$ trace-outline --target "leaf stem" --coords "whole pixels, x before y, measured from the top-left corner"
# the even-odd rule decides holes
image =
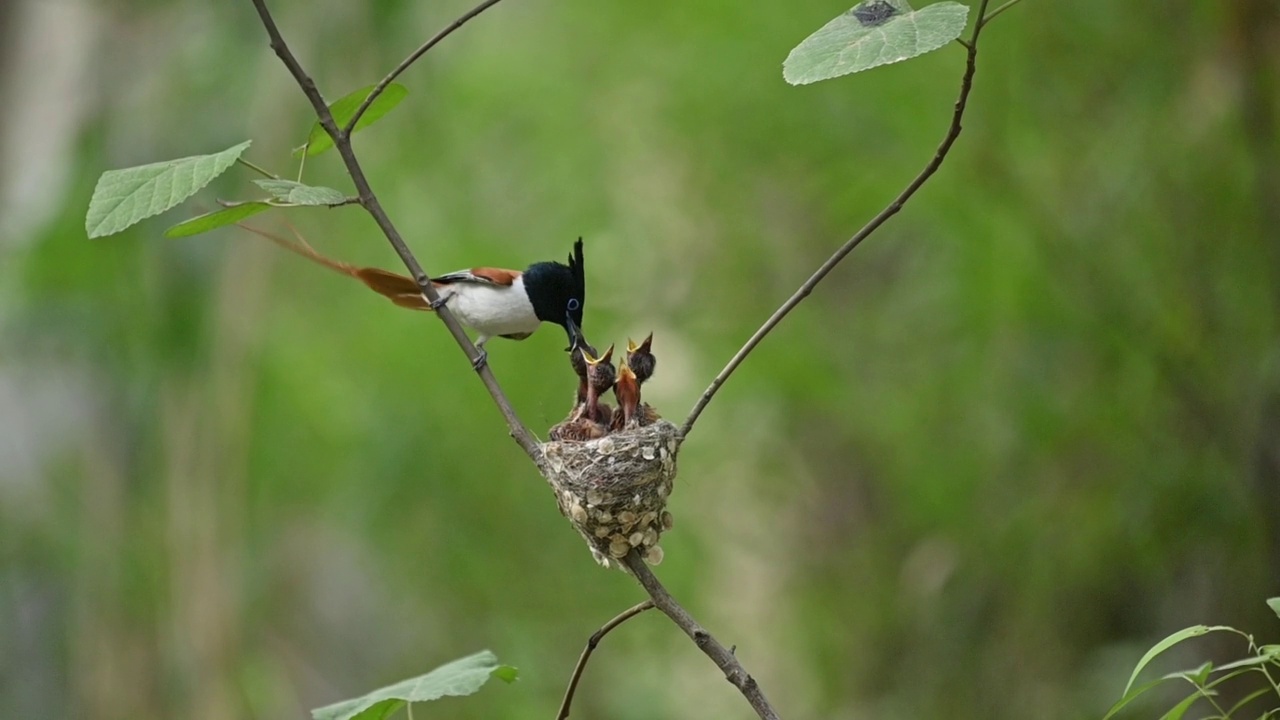
[[[306,143],[302,146],[302,151],[297,174],[296,181],[301,183],[303,178],[310,142],[309,138]]]
[[[280,177],[268,171],[254,163],[241,157],[237,157],[236,162],[243,165],[252,170],[257,172],[270,179],[280,179]]]

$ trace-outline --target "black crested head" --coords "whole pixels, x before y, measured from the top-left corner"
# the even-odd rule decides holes
[[[582,323],[585,300],[585,279],[582,241],[580,237],[574,247],[574,254],[568,258],[569,265],[552,262],[541,262],[531,265],[525,272],[523,278],[528,295],[539,320],[554,323],[566,328],[571,344],[574,338],[568,324],[569,318],[580,327]]]
[[[579,302],[578,313],[572,317],[580,327],[582,323],[582,310],[585,306],[585,269],[582,237],[580,236],[574,244],[573,254],[568,257],[568,264],[574,278],[575,287],[578,292],[577,298]]]

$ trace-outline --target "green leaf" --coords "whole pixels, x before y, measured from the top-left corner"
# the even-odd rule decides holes
[[[866,0],[829,22],[795,47],[783,63],[784,80],[793,85],[808,84],[908,59],[941,48],[960,36],[967,22],[968,7],[956,2],[938,2],[914,12],[905,0]]]
[[[403,681],[360,697],[313,710],[313,720],[383,720],[407,702],[421,702],[435,700],[445,696],[463,696],[472,694],[481,688],[492,675],[509,682],[515,679],[516,671],[512,666],[499,665],[494,654],[487,650],[440,667],[425,675]]]
[[[392,83],[378,96],[361,117],[352,130],[352,135],[383,117],[400,103],[408,95],[408,89],[403,85]],[[338,128],[344,127],[354,115],[356,111],[376,86],[371,85],[349,94],[328,106]],[[306,155],[313,156],[333,147],[332,139],[317,120],[312,127],[306,145],[295,149],[295,154],[300,154],[305,150]]]
[[[242,203],[198,216],[179,223],[167,229],[164,234],[170,238],[179,238],[199,234],[220,227],[232,224],[272,208],[270,203],[255,201]]]
[[[1180,720],[1195,702],[1206,694],[1197,691],[1184,699],[1163,715],[1160,720]]]
[[[1195,670],[1181,671],[1166,675],[1161,679],[1172,679],[1181,678],[1187,680],[1197,687],[1203,687],[1207,680],[1213,669],[1213,662],[1205,662]]]
[[[1166,679],[1162,678],[1144,684],[1126,692],[1119,701],[1112,706],[1102,720],[1109,720],[1134,700],[1149,690],[1163,683]]]
[[[1264,687],[1246,695],[1238,701],[1226,712],[1226,717],[1230,718],[1234,715],[1241,709],[1253,701],[1264,695],[1269,694],[1273,689],[1269,687]]]
[[[272,195],[277,201],[293,205],[320,206],[329,206],[339,204],[346,200],[346,196],[338,190],[326,187],[316,186],[309,186],[295,181],[279,179],[258,179],[253,182]]]
[[[500,665],[493,670],[492,675],[509,684],[515,682],[518,678],[518,668],[508,665]]]
[[[1130,689],[1140,673],[1154,658],[1174,646],[1188,639],[1202,636],[1210,632],[1219,631],[1237,632],[1232,628],[1224,626],[1212,626],[1197,625],[1176,632],[1163,639],[1146,652],[1140,660],[1132,673],[1122,696],[1128,695]]]
[[[1274,654],[1266,653],[1260,653],[1260,654],[1225,664],[1215,669],[1214,672],[1219,672],[1265,664],[1273,661],[1277,658]]]
[[[1269,607],[1280,617],[1280,597],[1273,597],[1275,598],[1270,598],[1266,601]]]
[[[1243,667],[1216,678],[1211,682],[1202,686],[1203,689],[1210,690],[1216,687],[1234,679],[1249,674],[1265,674],[1262,669],[1251,667]]]
[[[105,171],[99,179],[92,196],[86,217],[86,230],[90,239],[118,233],[142,220],[168,210],[192,195],[225,171],[250,145],[252,141],[247,141],[216,154],[195,156],[118,170]]]

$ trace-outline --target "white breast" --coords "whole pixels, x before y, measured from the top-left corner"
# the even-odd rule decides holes
[[[454,283],[441,288],[441,295],[449,298],[447,303],[448,309],[465,325],[477,331],[480,335],[478,342],[493,336],[530,333],[536,330],[540,323],[526,293],[523,278],[517,278],[511,286],[495,286],[481,283],[463,282]]]

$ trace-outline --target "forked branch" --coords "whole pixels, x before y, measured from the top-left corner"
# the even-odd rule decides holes
[[[555,720],[566,720],[570,715],[570,709],[579,681],[592,654],[604,636],[618,626],[643,612],[653,608],[655,604],[650,600],[646,600],[624,611],[606,623],[598,630],[590,636],[576,664],[557,716]]]
[[[315,83],[302,67],[283,38],[264,0],[252,0],[270,39],[271,47],[287,68],[312,105],[320,124],[332,139],[358,192],[359,202],[371,216],[385,235],[428,301],[435,303],[439,298],[430,280],[379,203],[351,146],[349,129],[338,128],[330,111]],[[520,420],[486,364],[481,364],[477,372],[504,418],[512,436],[532,460],[538,462],[539,452],[536,439]],[[480,354],[447,306],[441,306],[436,313],[474,365]],[[425,46],[411,59],[415,60],[430,48]],[[454,23],[459,26],[466,20],[460,20]],[[485,8],[472,11],[472,16]],[[401,64],[407,68],[411,60]],[[438,35],[441,40],[448,32]]]
[[[732,650],[726,648],[707,631],[674,599],[651,571],[638,552],[634,548],[622,560],[649,595],[654,605],[665,614],[693,640],[694,644],[724,672],[726,679],[740,691],[762,720],[778,720],[779,716],[767,700],[757,682],[740,663]]]
[[[342,131],[346,134],[350,134],[361,117],[369,107],[386,88],[391,83],[410,66],[438,43],[472,19],[496,4],[501,0],[485,0],[478,5],[458,18],[420,46],[378,83],[357,109]]]

